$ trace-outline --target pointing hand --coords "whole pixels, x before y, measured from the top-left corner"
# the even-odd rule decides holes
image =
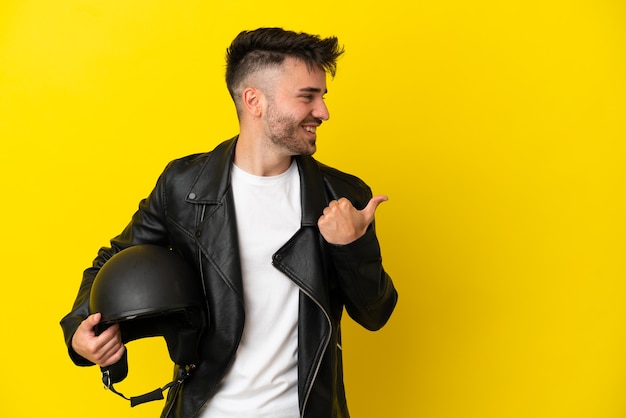
[[[332,244],[342,245],[349,244],[364,235],[368,227],[374,219],[375,212],[379,204],[389,199],[383,194],[372,197],[365,208],[361,210],[357,210],[348,199],[344,198],[335,201],[331,201],[328,206],[323,210],[323,214],[318,221],[318,225],[320,232],[326,241]]]

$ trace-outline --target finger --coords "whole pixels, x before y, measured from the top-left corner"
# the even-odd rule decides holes
[[[121,342],[114,339],[109,341],[103,346],[99,352],[99,360],[98,364],[103,367],[109,366],[117,362],[122,356],[125,350],[125,346]]]
[[[91,349],[93,354],[92,357],[92,361],[103,367],[115,363],[120,358],[123,351],[123,345],[120,332],[119,331],[119,326],[116,324],[103,331],[98,337],[92,340],[93,345]]]
[[[93,334],[91,335],[95,334],[94,329],[94,328],[100,321],[101,315],[100,313],[96,313],[89,316],[84,320],[83,320],[79,326],[79,329],[83,332]]]
[[[124,345],[120,345],[118,349],[109,357],[107,359],[101,366],[104,367],[110,366],[116,363],[122,358],[124,353],[126,349]]]
[[[84,323],[92,329],[101,322],[101,313],[96,313],[87,317]]]
[[[109,339],[121,340],[121,334],[119,328],[119,324],[115,324],[111,325],[102,331],[99,335],[103,340],[111,340]]]
[[[367,205],[362,211],[369,220],[373,220],[375,211],[380,204],[388,200],[388,196],[384,195],[378,195],[371,198]]]

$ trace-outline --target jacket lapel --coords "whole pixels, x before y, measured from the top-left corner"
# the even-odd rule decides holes
[[[321,172],[317,163],[311,156],[301,156],[296,158],[300,174],[301,192],[302,216],[302,227],[311,226],[317,229],[317,222],[322,213],[323,209],[327,206],[328,200],[325,189]]]
[[[212,267],[226,283],[237,295],[241,302],[243,302],[243,293],[236,224],[233,198],[230,183],[230,172],[236,141],[236,137],[219,145],[211,154],[189,191],[186,198],[187,202],[203,206],[201,206],[198,226],[194,232],[195,238],[203,254],[208,260]]]
[[[330,307],[328,287],[325,270],[326,266],[322,249],[323,243],[317,228],[317,221],[327,204],[327,200],[320,170],[315,160],[311,157],[301,156],[296,159],[300,173],[302,214],[301,228],[274,256],[273,262],[275,266],[286,274],[311,298],[328,314]]]
[[[221,144],[212,152],[189,191],[186,198],[187,202],[202,205],[199,227],[193,232],[203,254],[221,277],[243,302],[243,293],[234,205],[230,182],[230,173],[237,137]],[[317,229],[317,221],[328,202],[321,173],[317,163],[311,156],[298,156],[296,160],[300,174],[302,211],[301,228],[274,256],[274,265],[286,274],[311,298],[326,312],[330,311],[328,296],[328,285],[325,279],[325,262],[322,249],[324,244]]]

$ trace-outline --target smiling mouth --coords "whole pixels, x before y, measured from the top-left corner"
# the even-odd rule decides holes
[[[316,133],[317,128],[322,124],[322,120],[317,118],[307,118],[309,119],[305,119],[301,125],[305,131],[306,131],[311,134],[315,135]]]

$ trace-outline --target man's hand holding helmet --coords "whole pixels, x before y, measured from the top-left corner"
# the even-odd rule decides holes
[[[125,351],[125,347],[122,340],[119,324],[113,324],[96,336],[95,326],[100,322],[101,317],[101,313],[95,313],[86,318],[77,329],[72,339],[72,347],[77,353],[86,359],[102,367],[106,367],[115,363],[121,359]]]

